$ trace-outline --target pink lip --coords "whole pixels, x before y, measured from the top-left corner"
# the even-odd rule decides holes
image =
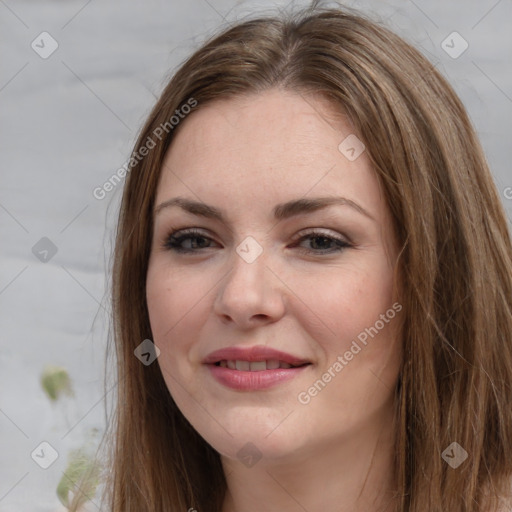
[[[203,361],[204,364],[209,364],[216,363],[222,360],[236,360],[253,362],[256,361],[271,360],[271,359],[285,362],[292,365],[300,365],[310,362],[287,353],[281,352],[266,346],[258,345],[259,346],[247,347],[229,347],[215,351],[209,354]]]
[[[257,371],[240,371],[222,367],[214,364],[208,364],[208,367],[215,379],[220,383],[226,386],[237,390],[246,391],[250,391],[266,389],[278,384],[292,379],[305,369],[309,365],[286,369],[277,369]]]
[[[304,366],[294,367],[286,369],[282,368],[258,371],[241,371],[214,365],[222,360],[243,361],[248,361],[250,362],[268,360],[278,360],[296,366],[311,362],[293,355],[276,350],[269,347],[260,345],[251,347],[229,347],[215,351],[208,355],[202,362],[207,365],[213,377],[220,383],[233,389],[247,391],[266,389],[271,387],[279,383],[285,382],[293,378],[305,369],[309,365]]]

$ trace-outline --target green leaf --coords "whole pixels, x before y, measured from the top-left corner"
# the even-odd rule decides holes
[[[57,487],[57,494],[61,502],[64,506],[69,507],[69,494],[70,490],[74,494],[78,494],[80,498],[80,505],[94,497],[99,481],[101,468],[92,457],[89,457],[82,449],[70,451],[68,458],[69,463]]]
[[[65,394],[69,396],[73,396],[73,393],[71,385],[71,381],[68,373],[65,368],[54,366],[46,366],[41,377],[41,384],[43,389],[52,401],[56,401],[61,396]]]

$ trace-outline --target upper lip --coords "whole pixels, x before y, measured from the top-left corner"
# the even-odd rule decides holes
[[[246,361],[253,362],[267,360],[276,360],[284,362],[294,366],[309,363],[309,361],[287,353],[273,349],[267,346],[260,346],[246,347],[242,347],[236,346],[223,348],[210,353],[202,362],[206,364],[212,364],[223,360]]]

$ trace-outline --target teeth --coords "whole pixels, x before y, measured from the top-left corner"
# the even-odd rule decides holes
[[[278,360],[267,360],[266,363],[267,369],[275,369],[279,368],[280,364]]]
[[[257,361],[253,362],[237,360],[223,360],[219,363],[221,367],[241,371],[260,371],[276,369],[287,369],[292,368],[292,365],[283,361],[275,360]]]
[[[249,371],[250,369],[250,363],[247,361],[239,361],[237,360],[235,364],[236,364],[236,370],[243,371]]]
[[[250,371],[259,371],[266,370],[267,368],[266,361],[262,361],[260,362],[250,362]]]

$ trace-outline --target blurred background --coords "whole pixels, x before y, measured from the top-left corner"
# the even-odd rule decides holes
[[[0,512],[63,512],[72,481],[84,470],[105,429],[108,405],[115,392],[115,379],[107,367],[108,380],[104,383],[105,361],[110,309],[108,281],[116,217],[123,183],[109,189],[103,185],[126,161],[143,122],[175,68],[208,37],[231,22],[257,13],[272,14],[278,8],[306,6],[310,2],[207,0],[0,0],[0,43],[3,51],[0,67],[0,231],[1,235],[0,296]],[[512,126],[512,38],[508,20],[512,19],[511,0],[394,0],[342,1],[384,23],[423,52],[450,81],[466,106],[481,139],[508,217],[512,218],[511,138]],[[94,498],[83,510],[100,510]]]

